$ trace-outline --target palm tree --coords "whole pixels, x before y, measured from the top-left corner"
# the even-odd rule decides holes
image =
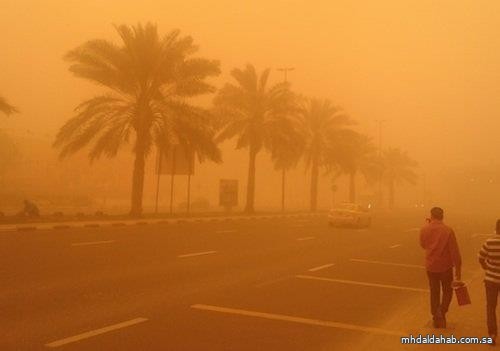
[[[389,193],[389,204],[390,208],[394,208],[395,198],[395,185],[402,183],[415,184],[418,177],[415,171],[417,166],[417,162],[408,156],[407,152],[403,152],[402,150],[396,148],[392,148],[385,151],[382,155],[381,161],[382,169],[382,179],[388,187]]]
[[[372,143],[369,137],[352,130],[344,130],[338,137],[334,143],[332,152],[330,153],[332,158],[331,163],[337,164],[342,171],[349,176],[349,201],[353,203],[356,202],[356,175],[361,172],[368,184],[374,183],[378,178],[379,170],[379,165],[376,153],[376,149]]]
[[[245,212],[250,213],[254,212],[255,186],[255,164],[257,154],[264,148],[270,149],[273,132],[279,128],[292,108],[294,99],[286,83],[279,83],[268,88],[268,81],[271,69],[266,69],[258,76],[254,66],[249,64],[243,69],[234,69],[231,74],[237,84],[227,83],[219,92],[214,100],[214,104],[218,114],[225,117],[225,123],[217,138],[220,141],[237,137],[237,149],[248,148],[249,156],[247,187],[247,194]]]
[[[8,103],[7,102],[4,98],[0,96],[0,112],[2,112],[6,114],[7,115],[9,115],[13,113],[18,112],[16,108]]]
[[[286,172],[296,166],[302,156],[304,145],[304,136],[297,120],[294,115],[291,115],[287,118],[283,118],[280,124],[272,133],[270,149],[273,162],[276,169],[281,171],[282,179],[282,189],[281,206],[283,212],[285,209],[285,194]]]
[[[328,153],[331,152],[331,146],[343,131],[349,126],[353,124],[352,120],[346,115],[342,109],[334,105],[328,100],[311,99],[304,104],[301,110],[302,128],[305,134],[304,151],[304,157],[306,164],[306,168],[311,170],[310,207],[310,211],[316,211],[317,207],[317,199],[319,170],[330,164],[331,159]]]
[[[108,89],[108,93],[95,97],[80,104],[76,109],[76,115],[65,123],[57,135],[54,145],[61,148],[60,155],[63,157],[73,153],[94,141],[90,149],[89,156],[91,160],[103,156],[114,157],[122,145],[133,138],[133,152],[135,157],[132,180],[131,215],[141,216],[145,162],[153,146],[165,151],[178,145],[188,148],[196,153],[200,161],[206,158],[216,161],[220,161],[220,153],[213,139],[214,132],[210,126],[207,111],[190,104],[189,98],[205,93],[215,92],[215,88],[206,81],[206,77],[217,76],[220,72],[218,62],[192,56],[199,50],[190,36],[180,36],[180,32],[175,30],[163,37],[159,36],[156,25],[149,24],[130,27],[125,25],[115,27],[121,39],[120,46],[105,40],[91,40],[71,51],[64,57],[71,63],[70,70],[75,76],[89,80]]]

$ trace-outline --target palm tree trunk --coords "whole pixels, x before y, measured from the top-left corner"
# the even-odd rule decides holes
[[[143,191],[144,183],[145,161],[145,153],[144,148],[138,139],[135,152],[135,157],[133,173],[132,186],[132,190],[131,209],[130,214],[133,216],[141,216],[142,212]]]
[[[356,172],[355,173],[354,171],[349,173],[349,198],[351,203],[355,203],[356,201],[356,186],[355,182]]]
[[[389,184],[389,206],[391,209],[394,208],[395,200],[395,185],[393,180],[391,180]]]
[[[319,162],[318,157],[319,156],[315,155],[313,157],[311,169],[311,179],[310,200],[310,211],[314,212],[315,211],[317,210],[317,194],[318,188],[319,166]]]
[[[247,196],[245,210],[246,213],[254,213],[255,184],[255,175],[256,171],[255,166],[257,151],[255,147],[251,145],[249,149],[249,164],[248,168],[247,189]]]

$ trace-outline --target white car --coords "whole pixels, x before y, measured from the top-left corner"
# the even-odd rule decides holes
[[[368,208],[354,203],[343,203],[336,207],[331,209],[328,216],[328,221],[331,226],[350,226],[360,228],[365,228],[370,227],[371,223],[371,216]]]

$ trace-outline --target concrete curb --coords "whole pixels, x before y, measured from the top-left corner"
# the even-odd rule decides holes
[[[136,225],[161,225],[180,224],[193,223],[216,222],[242,220],[265,220],[289,218],[296,218],[319,217],[326,215],[323,213],[305,213],[301,214],[282,214],[270,215],[234,216],[224,217],[220,216],[214,217],[197,217],[187,218],[165,219],[139,220],[133,219],[121,221],[104,221],[82,222],[54,223],[42,223],[34,225],[0,225],[0,232],[23,231],[48,230],[58,230],[80,228],[89,228],[127,226]]]

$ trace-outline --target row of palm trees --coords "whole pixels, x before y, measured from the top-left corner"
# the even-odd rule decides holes
[[[122,41],[119,45],[106,40],[91,40],[68,52],[65,58],[70,64],[69,69],[75,76],[86,79],[106,88],[107,92],[83,102],[76,108],[75,115],[62,126],[55,139],[54,146],[59,148],[61,157],[67,156],[85,147],[89,147],[89,158],[94,159],[103,156],[114,157],[123,145],[132,142],[135,157],[132,178],[131,215],[141,215],[146,159],[154,148],[164,151],[177,146],[192,150],[200,161],[222,162],[222,158],[218,143],[228,139],[236,139],[236,149],[247,149],[249,157],[245,212],[254,212],[256,158],[264,151],[269,152],[277,170],[282,171],[284,204],[285,173],[303,160],[311,175],[310,206],[311,211],[317,210],[318,179],[321,172],[340,172],[350,175],[350,201],[355,201],[355,181],[357,173],[362,173],[369,182],[386,180],[393,204],[395,182],[399,180],[415,182],[414,163],[406,154],[394,148],[378,155],[369,139],[353,130],[354,121],[341,109],[328,100],[308,99],[293,92],[288,83],[269,84],[270,69],[266,69],[259,74],[252,65],[231,71],[232,80],[218,90],[210,83],[210,79],[220,74],[220,62],[195,56],[198,50],[191,37],[182,35],[176,29],[161,38],[155,25],[149,23],[145,25],[115,27]],[[216,92],[211,109],[203,108],[192,103],[192,97]],[[0,109],[8,113],[14,111],[12,107],[0,101]]]

